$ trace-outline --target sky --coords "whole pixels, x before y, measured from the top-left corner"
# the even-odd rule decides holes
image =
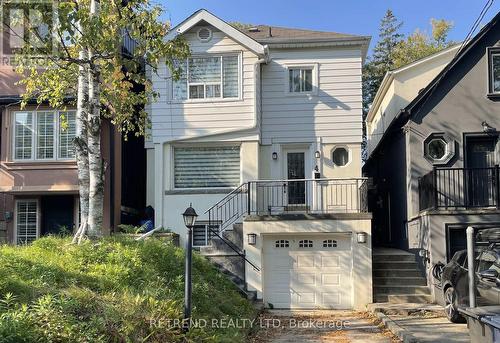
[[[157,0],[166,11],[163,19],[171,21],[174,26],[200,8],[207,9],[224,20],[255,24],[260,24],[355,34],[372,36],[371,49],[376,41],[380,20],[384,15],[387,9],[391,9],[397,18],[404,22],[401,32],[408,34],[418,29],[430,31],[430,18],[445,19],[454,22],[454,27],[450,33],[450,39],[462,42],[487,0],[333,0],[194,0]],[[494,15],[500,11],[500,0],[496,0],[488,11],[479,28],[486,24]]]

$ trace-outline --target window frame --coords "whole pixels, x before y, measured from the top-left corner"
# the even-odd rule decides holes
[[[35,202],[36,204],[36,236],[35,240],[40,238],[40,223],[41,219],[40,212],[40,202],[38,198],[22,198],[18,199],[15,199],[14,206],[14,228],[13,239],[15,245],[19,245],[18,240],[18,203],[21,202]]]
[[[171,167],[169,169],[170,174],[171,190],[177,193],[209,192],[214,193],[222,192],[231,191],[237,188],[241,185],[242,181],[242,160],[241,156],[242,148],[240,144],[227,144],[221,143],[221,144],[201,146],[197,144],[172,145],[170,150],[169,157]],[[200,147],[209,148],[239,148],[240,159],[239,166],[239,182],[237,186],[231,187],[192,187],[180,188],[176,187],[175,182],[175,148],[198,148]]]
[[[443,132],[433,132],[428,135],[422,142],[422,155],[424,159],[428,161],[431,165],[436,166],[440,166],[445,165],[451,161],[456,155],[455,149],[455,145],[456,145],[455,141],[452,137],[447,134]],[[431,157],[428,153],[429,149],[428,148],[429,144],[435,140],[441,140],[445,142],[445,153],[443,157],[439,159],[435,159]]]
[[[331,150],[330,154],[332,163],[335,168],[345,168],[349,166],[351,164],[352,160],[352,154],[351,150],[348,146],[344,145],[335,145]],[[347,152],[347,163],[344,165],[338,165],[335,163],[334,154],[337,149],[341,149],[341,148],[346,150]]]
[[[318,94],[319,82],[319,67],[318,63],[300,63],[298,64],[289,64],[285,65],[285,87],[284,91],[287,96],[312,96]],[[312,91],[294,92],[290,92],[290,78],[289,76],[290,70],[295,70],[298,69],[305,69],[312,70]]]
[[[59,157],[59,147],[60,137],[59,133],[60,129],[60,117],[62,113],[75,112],[75,126],[77,125],[76,118],[76,110],[72,109],[67,110],[43,109],[38,110],[16,110],[11,112],[11,129],[12,127],[11,147],[10,152],[12,161],[20,163],[27,162],[27,163],[36,162],[58,162],[75,161],[76,157],[65,158]],[[37,158],[38,148],[38,113],[45,113],[51,111],[54,115],[53,124],[54,124],[53,131],[54,138],[53,139],[53,158]],[[31,140],[31,157],[28,159],[16,158],[16,115],[19,113],[32,113],[32,126],[31,131],[32,135]]]
[[[194,54],[185,59],[186,73],[186,99],[178,99],[174,98],[175,79],[171,81],[170,97],[172,103],[196,103],[237,101],[241,101],[243,98],[243,55],[242,51],[230,51],[222,53],[204,53]],[[195,58],[212,58],[215,57],[220,57],[220,69],[221,73],[220,78],[220,83],[215,83],[211,82],[205,83],[196,82],[192,83],[189,82],[189,60]],[[224,72],[223,61],[224,57],[238,57],[238,83],[237,85],[238,93],[237,97],[224,98]],[[204,98],[190,98],[189,90],[190,86],[199,86],[204,85]],[[206,98],[206,85],[220,85],[220,97],[216,97]]]
[[[492,47],[488,47],[487,50],[487,97],[490,98],[500,98],[500,91],[494,91],[493,80],[493,56],[500,56],[500,47],[496,46]]]

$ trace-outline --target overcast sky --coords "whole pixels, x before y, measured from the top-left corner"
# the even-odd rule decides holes
[[[404,33],[411,33],[417,28],[430,30],[430,18],[445,19],[452,21],[455,25],[450,35],[453,40],[460,41],[464,38],[486,2],[485,0],[353,0],[244,0],[155,0],[160,2],[167,11],[164,20],[170,20],[174,26],[200,8],[205,8],[226,21],[237,21],[245,23],[259,24],[339,32],[372,36],[372,47],[377,37],[379,22],[387,9],[392,9],[396,16],[405,23],[402,29]],[[496,0],[481,23],[481,27],[488,22],[500,9],[500,0]]]

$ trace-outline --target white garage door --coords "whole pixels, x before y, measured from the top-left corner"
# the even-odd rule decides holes
[[[264,241],[264,302],[271,304],[275,308],[302,308],[306,309],[321,308],[348,309],[352,308],[352,261],[351,234],[329,234],[327,235],[299,235],[287,236],[283,235],[267,236]]]

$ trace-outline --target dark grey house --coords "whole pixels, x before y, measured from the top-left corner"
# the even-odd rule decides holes
[[[477,227],[500,227],[500,141],[500,12],[471,40],[461,48],[446,66],[422,89],[415,89],[416,97],[403,108],[383,131],[363,168],[364,174],[374,179],[370,195],[370,209],[374,217],[373,228],[375,245],[396,248],[417,252],[422,250],[428,258],[422,260],[428,274],[431,267],[439,261],[446,263],[456,251],[465,248],[465,229],[470,225]],[[441,292],[432,289],[434,299],[439,301]],[[427,282],[431,285],[432,281],[429,275]]]

